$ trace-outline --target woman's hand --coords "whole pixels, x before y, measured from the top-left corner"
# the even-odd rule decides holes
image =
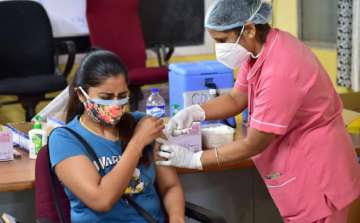
[[[159,119],[154,117],[146,116],[139,121],[136,127],[132,140],[134,140],[138,143],[139,143],[143,146],[145,146],[152,143],[154,140],[162,135],[162,130],[165,128],[164,123],[162,119]]]

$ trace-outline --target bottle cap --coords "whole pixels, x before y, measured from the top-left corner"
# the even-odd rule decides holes
[[[42,129],[41,121],[41,117],[39,116],[35,116],[34,120],[35,118],[35,121],[33,127],[33,129]]]
[[[158,93],[159,91],[159,89],[157,88],[152,88],[151,91],[153,93]]]

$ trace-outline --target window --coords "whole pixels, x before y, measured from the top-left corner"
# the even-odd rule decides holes
[[[299,35],[302,40],[307,43],[313,46],[317,46],[329,48],[335,48],[336,44],[337,32],[337,0],[299,0]]]

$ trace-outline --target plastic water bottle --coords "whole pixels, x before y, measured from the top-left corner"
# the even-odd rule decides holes
[[[163,98],[159,93],[159,89],[155,88],[151,89],[151,94],[147,100],[146,107],[146,114],[150,116],[154,116],[155,117],[160,118],[165,116],[165,102]]]

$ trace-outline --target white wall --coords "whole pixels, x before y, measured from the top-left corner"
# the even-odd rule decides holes
[[[42,4],[46,10],[49,16],[51,23],[53,31],[53,36],[58,37],[75,36],[88,35],[89,31],[87,26],[86,15],[86,0],[60,0],[33,0]],[[176,47],[175,51],[174,56],[183,56],[195,54],[209,54],[213,53],[213,41],[205,31],[204,44],[199,46]],[[209,7],[213,0],[205,0],[205,10]],[[156,57],[154,53],[150,51],[147,52],[149,58]]]
[[[53,31],[53,35],[56,37],[72,36],[76,36],[87,35],[89,31],[88,30],[86,19],[86,0],[40,0],[32,0],[38,2],[43,5],[49,16]],[[0,0],[1,1],[8,1],[6,0]]]
[[[56,0],[33,0],[42,4],[46,10],[50,18],[53,30],[53,35],[56,37],[76,36],[87,35],[89,32],[86,17],[86,0],[60,0],[62,1]]]

